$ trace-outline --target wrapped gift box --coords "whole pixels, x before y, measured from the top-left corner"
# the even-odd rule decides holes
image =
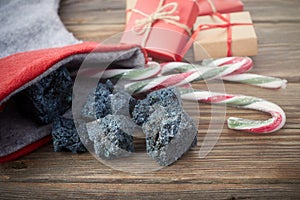
[[[222,13],[227,13],[243,11],[244,6],[243,3],[239,0],[196,0],[198,1],[199,11],[199,15],[208,15],[213,13],[215,8],[216,13],[217,12]],[[127,0],[132,2],[135,0]]]
[[[236,12],[238,13],[225,14],[206,16],[202,16],[198,17],[194,26],[195,31],[193,35],[195,39],[194,46],[194,56],[196,61],[201,60],[207,57],[208,54],[211,58],[216,58],[230,56],[253,56],[257,54],[257,38],[252,22],[249,12]]]
[[[154,58],[166,60],[175,60],[180,61],[183,56],[181,51],[184,47],[189,39],[189,34],[186,29],[181,26],[185,26],[190,32],[196,20],[198,12],[198,7],[195,1],[191,0],[163,0],[163,6],[167,6],[161,12],[170,12],[174,8],[174,4],[177,4],[177,9],[172,14],[168,14],[167,17],[172,16],[172,17],[177,16],[177,21],[175,22],[182,25],[178,25],[164,20],[165,19],[158,19],[151,24],[149,34],[146,33],[140,34],[136,30],[147,29],[147,25],[143,26],[137,27],[137,22],[145,19],[156,11],[160,4],[162,0],[137,0],[135,7],[131,11],[131,15],[129,20],[126,25],[125,31],[121,39],[121,43],[126,44],[139,44],[145,48],[149,55]]]

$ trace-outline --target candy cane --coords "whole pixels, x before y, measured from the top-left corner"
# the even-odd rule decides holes
[[[265,76],[253,74],[246,73],[244,74],[238,74],[222,77],[223,80],[227,80],[228,81],[241,83],[253,85],[265,88],[276,89],[282,88],[286,88],[287,80],[278,78]]]
[[[162,74],[166,74],[174,71],[187,73],[188,72],[197,71],[204,74],[205,79],[220,78],[227,81],[236,82],[252,85],[260,87],[274,89],[285,88],[286,86],[287,80],[282,79],[278,78],[259,75],[253,74],[238,74],[243,73],[251,69],[252,63],[250,58],[239,58],[239,62],[235,61],[235,63],[233,57],[227,63],[225,62],[221,63],[220,61],[226,61],[229,59],[218,59],[205,66],[192,64],[181,62],[171,62],[162,64]],[[220,72],[220,76],[210,77],[206,78],[205,73],[209,74],[214,73],[221,69],[226,68],[233,68],[236,67],[238,68],[233,72],[228,71]],[[213,68],[209,66],[213,66],[216,65],[221,66]]]
[[[220,67],[221,66],[228,65],[236,63],[242,63],[241,68],[233,73],[232,75],[228,75],[224,77],[221,79],[233,82],[235,82],[244,83],[259,86],[265,88],[275,88],[273,89],[281,88],[285,88],[287,83],[287,80],[278,78],[265,76],[255,74],[243,73],[250,70],[253,66],[253,62],[251,58],[247,57],[224,57],[226,58],[221,58],[213,60],[207,59],[202,62],[202,66]]]
[[[182,99],[197,101],[214,104],[224,104],[233,107],[256,110],[268,113],[273,117],[269,119],[262,121],[245,119],[241,118],[232,117],[228,118],[227,122],[229,129],[240,130],[245,131],[253,133],[271,133],[276,131],[282,128],[285,124],[286,120],[286,116],[283,110],[277,105],[271,102],[258,98],[249,96],[224,94],[205,91],[195,90],[191,91],[191,90],[181,88],[180,91]]]
[[[196,71],[199,67],[199,65],[194,65],[186,63],[180,62],[173,62],[165,64],[160,65],[159,63],[153,62],[149,62],[145,68],[139,69],[108,69],[105,71],[96,72],[90,76],[96,78],[104,78],[106,79],[121,78],[124,80],[129,80],[133,81],[142,80],[156,76],[159,74],[164,74],[168,72],[172,72],[176,71],[179,72]],[[205,60],[203,63],[205,62],[206,68],[202,67],[197,71],[201,70],[204,74],[204,71],[210,71],[212,66],[217,67],[215,66],[221,67],[227,65],[226,68],[232,68],[236,71],[228,71],[223,73],[224,76],[229,74],[242,73],[251,69],[253,65],[251,59],[247,57],[232,57],[228,58],[224,58],[212,60]],[[212,74],[216,70],[212,70]],[[162,73],[161,71],[162,68]]]
[[[123,80],[138,81],[147,79],[152,78],[156,76],[163,75],[169,73],[177,72],[186,73],[181,76],[174,75],[174,77],[169,76],[168,78],[173,79],[175,77],[187,77],[182,83],[178,83],[177,85],[181,85],[187,82],[193,82],[199,80],[203,80],[219,78],[229,81],[234,82],[244,83],[261,87],[268,88],[285,88],[288,81],[277,78],[264,76],[253,74],[240,74],[250,70],[253,66],[252,60],[247,57],[229,57],[227,58],[223,58],[212,60],[204,60],[201,65],[192,64],[181,62],[172,62],[160,64],[155,62],[149,62],[145,68],[140,69],[109,69],[105,71],[102,69],[87,69],[81,72],[82,73],[93,78],[106,78],[104,79],[122,78]],[[158,78],[157,81],[166,80],[165,78]],[[178,78],[178,82],[182,79]]]
[[[145,68],[139,69],[109,69],[105,71],[98,71],[90,75],[91,77],[95,78],[99,78],[101,77],[106,79],[121,78],[124,80],[138,81],[148,79],[159,75],[160,74],[164,74],[176,71],[177,72],[197,72],[202,73],[197,75],[197,73],[193,74],[193,76],[189,77],[189,81],[204,80],[217,78],[221,78],[228,81],[244,83],[267,88],[284,88],[287,81],[276,78],[252,74],[248,74],[242,75],[238,73],[243,73],[251,69],[253,65],[251,59],[247,57],[231,57],[229,58],[224,58],[212,60],[206,60],[203,62],[206,66],[200,65],[191,64],[180,62],[173,62],[162,64],[160,67],[160,64],[155,62],[149,62]],[[196,80],[193,80],[193,77],[196,77]],[[177,84],[181,86],[181,83]],[[162,78],[157,80],[164,79]]]
[[[202,80],[206,80],[218,78],[235,73],[240,70],[246,70],[245,64],[248,60],[243,60],[243,61],[221,66],[222,67],[199,67],[195,70],[194,66],[187,63],[177,62],[168,63],[163,65],[163,69],[161,73],[165,73],[171,71],[168,69],[176,69],[181,70],[186,69],[185,67],[186,65],[189,69],[186,70],[186,72],[179,74],[174,74],[165,76],[157,77],[150,79],[145,80],[131,83],[125,85],[125,87],[129,92],[134,93],[138,93],[145,92],[158,89],[165,87],[172,86],[180,86],[189,83]],[[193,66],[194,70],[188,70]],[[249,67],[247,64],[247,70]],[[172,68],[168,67],[172,65]],[[181,65],[180,67],[177,65]]]
[[[117,79],[121,78],[125,80],[137,81],[146,79],[154,77],[160,74],[161,68],[160,64],[156,62],[149,62],[144,68],[130,69],[109,69],[98,67],[100,68],[87,68],[81,69],[80,74],[80,76],[85,76],[87,77],[101,79],[99,78],[110,79]]]
[[[248,57],[227,57],[225,58],[221,58],[213,60],[209,59],[204,60],[201,65],[185,63],[186,62],[173,62],[163,63],[161,64],[162,68],[162,70],[161,74],[165,74],[171,72],[183,72],[199,70],[206,68],[206,70],[210,69],[213,67],[220,67],[234,65],[239,67],[233,72],[229,75],[243,73],[252,69],[253,65],[252,59]]]
[[[240,69],[240,65],[235,64],[231,65],[225,66],[218,68],[206,68],[194,71],[188,71],[183,73],[164,76],[154,78],[136,82],[130,83],[125,85],[126,90],[132,93],[139,93],[146,92],[170,86],[179,86],[183,85],[197,81],[204,80],[226,77],[227,73],[228,74],[234,73],[237,69]],[[233,81],[242,81],[242,82],[262,87],[275,88],[280,88],[280,87],[284,88],[286,84],[286,80],[283,80],[276,78],[256,75],[251,75],[250,78],[248,79],[244,77],[241,78],[236,75],[232,75],[227,79],[232,79]],[[234,80],[234,77],[238,79]],[[251,80],[251,76],[253,77]]]
[[[109,69],[104,72],[97,73],[92,76],[97,78],[102,75],[102,78],[110,79],[113,78],[121,78],[124,80],[128,80],[135,81],[148,79],[157,76],[160,72],[160,74],[164,74],[176,71],[186,73],[181,76],[176,75],[170,76],[163,78],[157,78],[154,82],[167,81],[163,84],[170,82],[166,79],[170,79],[173,80],[175,76],[178,78],[177,81],[184,81],[176,84],[176,85],[180,85],[184,84],[188,82],[193,82],[199,80],[205,80],[219,78],[229,81],[236,82],[244,83],[261,87],[270,88],[284,88],[286,85],[286,80],[270,77],[252,74],[246,74],[242,75],[237,73],[243,73],[251,69],[253,65],[251,59],[247,57],[233,57],[229,58],[223,58],[214,60],[204,61],[205,66],[186,63],[180,62],[173,62],[165,63],[161,65],[162,70],[157,62],[150,62],[146,68],[138,69]],[[160,87],[152,83],[150,84],[156,87]],[[179,77],[185,77],[185,80],[183,80]]]
[[[109,79],[118,78],[135,81],[142,80],[153,77],[157,76],[160,72],[161,71],[161,67],[159,63],[153,62],[149,62],[145,68],[131,69],[109,69],[104,72],[101,74],[101,78]],[[93,77],[98,78],[100,75],[95,74]]]

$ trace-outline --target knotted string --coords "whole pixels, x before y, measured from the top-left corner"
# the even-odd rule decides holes
[[[161,20],[167,23],[175,25],[183,29],[190,35],[191,35],[191,31],[189,27],[185,24],[180,23],[180,16],[176,15],[173,15],[176,11],[178,7],[178,3],[174,2],[173,2],[163,5],[164,1],[165,0],[160,0],[160,1],[157,8],[153,13],[149,14],[147,14],[140,10],[136,9],[131,9],[131,11],[139,14],[144,16],[146,18],[136,20],[135,23],[133,30],[136,34],[140,35],[144,35],[144,37],[141,43],[141,47],[146,47],[145,46],[150,34],[151,28],[154,22]]]

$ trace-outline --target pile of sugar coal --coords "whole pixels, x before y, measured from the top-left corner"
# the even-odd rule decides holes
[[[162,166],[170,165],[180,158],[181,156],[197,143],[197,129],[192,118],[183,110],[182,103],[179,93],[176,88],[167,88],[149,93],[143,100],[137,100],[134,98],[123,89],[116,87],[109,80],[105,83],[99,83],[96,88],[91,91],[81,113],[85,123],[82,129],[85,133],[84,139],[85,145],[87,140],[93,146],[96,156],[102,159],[112,159],[130,156],[134,151],[134,135],[136,126],[143,130],[146,140],[146,149],[149,156]],[[34,118],[38,123],[45,124],[53,123],[52,135],[53,139],[54,151],[70,151],[74,153],[85,152],[86,149],[80,140],[73,119],[68,119],[60,116],[71,107],[73,82],[66,68],[62,67],[52,72],[38,82],[18,94],[16,98],[17,104],[21,112]]]
[[[73,83],[71,79],[70,75],[68,71],[65,67],[62,67],[52,72],[33,85],[30,86],[24,90],[17,94],[15,98],[20,112],[29,117],[34,119],[37,122],[41,124],[48,124],[52,122],[56,117],[61,115],[67,111],[71,107],[72,95],[72,89]]]
[[[88,98],[87,102],[82,113],[83,117],[95,120],[87,122],[87,130],[90,140],[94,142],[94,150],[97,157],[104,159],[111,159],[130,156],[134,149],[133,141],[134,139],[132,130],[128,130],[129,125],[133,127],[139,124],[146,136],[146,148],[148,155],[154,159],[159,164],[163,166],[170,165],[181,157],[184,153],[188,151],[190,147],[196,145],[197,139],[197,129],[192,118],[183,110],[182,103],[179,93],[176,88],[167,88],[152,92],[147,95],[145,99],[137,101],[126,92],[118,89],[117,92],[112,91],[109,81],[97,87]],[[99,112],[103,108],[107,108],[107,116],[103,111]],[[95,102],[96,99],[103,99],[98,102]]]

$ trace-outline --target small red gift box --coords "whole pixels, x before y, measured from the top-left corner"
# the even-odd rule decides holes
[[[197,0],[197,1],[199,8],[199,15],[208,15],[217,12],[222,13],[226,13],[243,11],[244,6],[242,2],[239,0]]]
[[[138,0],[134,8],[129,11],[131,13],[130,18],[126,25],[125,31],[121,39],[121,43],[130,44],[138,44],[145,48],[149,55],[157,59],[181,61],[183,57],[182,49],[183,49],[189,39],[189,35],[198,14],[198,7],[195,1],[189,0],[181,1],[183,0]]]

